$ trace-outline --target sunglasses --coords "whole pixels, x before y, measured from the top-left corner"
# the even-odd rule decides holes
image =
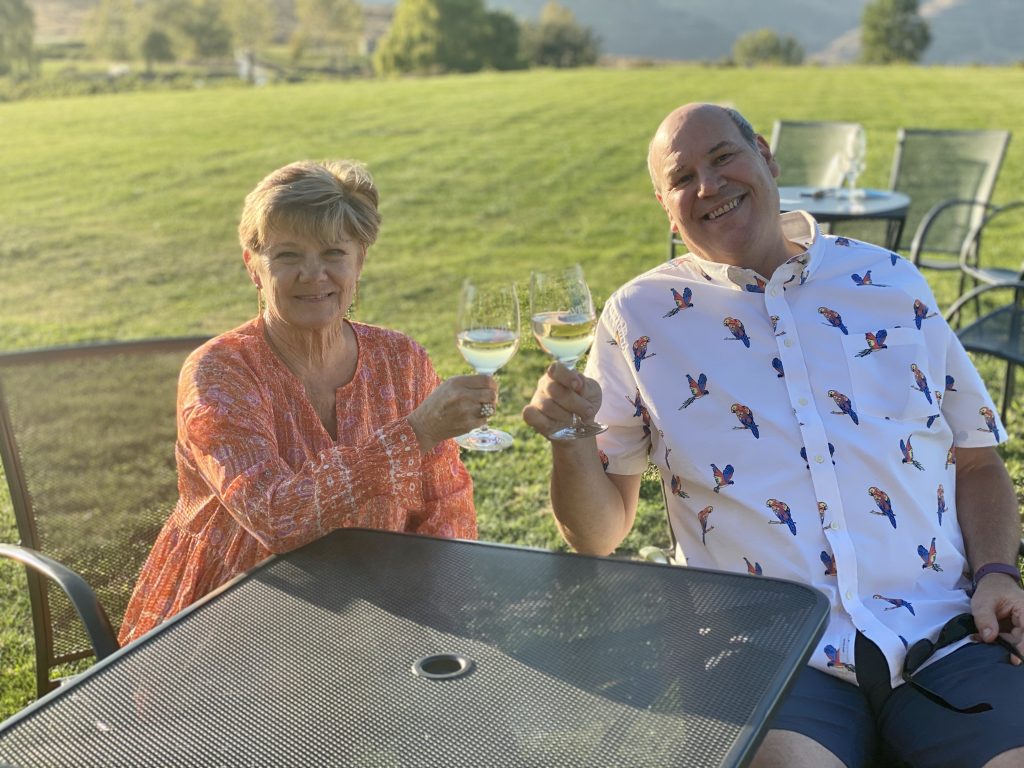
[[[936,651],[977,633],[977,628],[972,614],[964,613],[954,617],[942,627],[935,642],[925,638],[917,641],[909,647],[903,663],[902,674],[904,681],[935,703],[953,711],[966,714],[973,714],[991,710],[992,706],[985,701],[966,708],[956,707],[939,695],[916,681],[913,676]],[[1024,661],[1024,655],[1011,643],[1004,638],[998,637],[997,642],[1018,658]]]

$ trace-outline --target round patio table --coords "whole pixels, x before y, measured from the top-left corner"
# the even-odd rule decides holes
[[[886,247],[894,251],[898,246],[911,200],[906,194],[893,191],[873,189],[858,190],[853,196],[845,189],[779,186],[781,212],[803,210],[808,212],[820,223],[830,223],[855,220],[886,220],[887,226]]]

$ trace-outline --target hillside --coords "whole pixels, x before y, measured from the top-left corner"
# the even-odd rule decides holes
[[[855,60],[859,49],[859,18],[866,0],[855,0],[840,3],[830,0],[732,0],[723,14],[721,0],[560,0],[602,38],[604,53],[613,56],[674,60],[720,60],[729,56],[735,39],[743,33],[766,27],[797,38],[813,62],[838,63]],[[933,40],[925,56],[925,64],[987,63],[1004,64],[1024,61],[1024,46],[1020,34],[1024,27],[1024,4],[1019,0],[923,0],[920,11],[931,23]],[[29,0],[36,13],[38,39],[45,42],[83,37],[88,13],[100,0]],[[507,11],[522,19],[536,18],[547,0],[486,0],[488,7]],[[289,20],[292,0],[252,0],[273,3],[279,19]],[[381,5],[395,5],[393,0],[379,0]]]

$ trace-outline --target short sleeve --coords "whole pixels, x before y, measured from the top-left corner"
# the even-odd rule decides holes
[[[607,430],[596,438],[607,473],[630,475],[640,474],[645,471],[648,461],[647,457],[651,446],[650,429],[639,407],[637,382],[623,346],[627,337],[621,317],[612,299],[605,306],[598,324],[595,340],[586,365],[585,374],[597,381],[602,389],[602,404],[596,420],[608,426]]]

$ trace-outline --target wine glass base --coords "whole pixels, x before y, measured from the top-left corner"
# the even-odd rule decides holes
[[[591,423],[582,422],[556,430],[547,437],[552,440],[565,440],[580,439],[595,436],[604,432],[609,428],[606,425],[594,422]]]
[[[491,428],[477,428],[470,432],[454,438],[455,442],[461,447],[468,450],[483,451],[500,451],[509,447],[515,442],[511,434]]]

